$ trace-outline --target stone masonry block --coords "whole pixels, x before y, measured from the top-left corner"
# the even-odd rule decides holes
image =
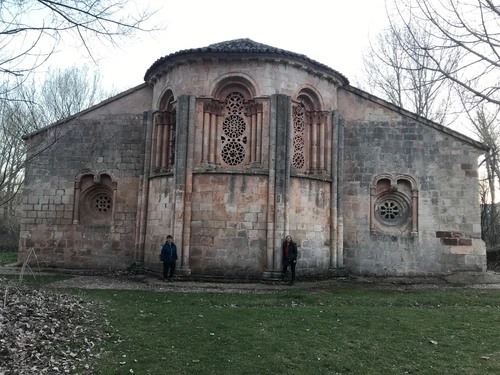
[[[453,237],[453,232],[449,231],[437,231],[436,233],[436,237],[439,238],[449,238]]]
[[[459,238],[458,241],[458,245],[461,246],[472,246],[472,239],[468,238]]]
[[[453,246],[457,246],[459,242],[459,239],[457,238],[442,238],[441,241],[443,245]]]

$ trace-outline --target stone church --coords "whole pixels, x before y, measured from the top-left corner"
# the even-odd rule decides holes
[[[481,237],[478,173],[478,159],[487,148],[481,143],[351,86],[347,78],[337,71],[305,56],[243,38],[172,53],[155,61],[145,73],[144,83],[64,120],[29,135],[24,139],[29,152],[24,187],[19,263],[38,264],[43,267],[100,270],[140,268],[147,272],[160,272],[159,252],[167,234],[172,234],[179,251],[177,274],[212,278],[275,279],[281,272],[281,241],[289,233],[298,245],[297,277],[323,277],[340,272],[361,275],[398,276],[434,276],[460,271],[485,271],[486,263],[485,247]]]

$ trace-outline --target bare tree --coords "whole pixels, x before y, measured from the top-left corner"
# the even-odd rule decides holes
[[[452,97],[452,87],[445,81],[439,79],[438,72],[424,68],[429,63],[427,56],[418,53],[419,46],[430,45],[431,41],[428,34],[415,30],[410,33],[406,28],[397,28],[394,24],[393,27],[380,33],[370,44],[369,50],[364,54],[363,59],[366,82],[363,86],[368,86],[368,90],[399,106],[409,110],[419,115],[440,123],[445,123],[450,112]],[[442,51],[440,59],[444,65],[451,67],[457,64],[457,56],[450,54],[446,54]],[[418,45],[413,39],[418,38]]]
[[[154,27],[147,25],[155,12],[141,5],[142,9],[138,8],[138,4],[145,4],[136,1],[122,0],[2,0],[0,4],[0,81],[7,81],[11,77],[25,77],[41,65],[45,63],[54,52],[69,45],[80,46],[92,58],[97,46],[117,46],[122,37],[129,37],[136,31],[152,31]],[[6,93],[13,88],[4,86],[4,90],[0,94],[0,98],[6,99]]]
[[[44,118],[44,123],[47,124],[53,123],[79,112],[115,94],[115,92],[104,90],[101,83],[102,79],[101,75],[94,71],[90,71],[87,66],[82,67],[71,67],[63,70],[59,69],[53,70],[49,70],[42,85],[37,104],[39,108],[43,108]]]
[[[414,63],[426,70],[437,73],[440,80],[447,80],[468,93],[469,106],[484,102],[500,105],[500,7],[489,0],[390,0],[394,12],[389,16],[393,28],[405,27],[409,37],[404,46],[407,52],[412,51]],[[447,65],[442,53],[458,56],[457,65]],[[424,38],[431,43],[421,43],[421,33],[429,37]]]
[[[467,111],[465,112],[474,128],[474,132],[479,140],[487,145],[489,149],[481,163],[484,168],[485,177],[480,182],[481,219],[482,233],[483,240],[486,242],[487,248],[494,248],[500,241],[500,217],[496,202],[496,198],[498,186],[497,182],[500,181],[500,161],[499,152],[500,148],[499,123],[497,119],[499,112],[498,107],[489,112],[486,105],[482,104],[477,107],[473,116]]]
[[[14,91],[10,92],[9,100],[0,100],[0,206],[4,206],[6,210],[15,210],[15,197],[22,183],[26,151],[22,137],[47,125],[75,114],[112,95],[101,89],[101,78],[99,74],[90,72],[87,68],[76,68],[72,67],[64,70],[51,70],[41,84],[31,80],[29,85],[25,82]]]

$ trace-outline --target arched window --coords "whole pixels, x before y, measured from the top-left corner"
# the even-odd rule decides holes
[[[206,168],[215,168],[219,167],[230,168],[239,168],[251,165],[261,165],[262,159],[262,112],[263,114],[262,103],[254,100],[255,90],[251,83],[243,77],[227,77],[216,85],[213,99],[203,99],[202,104],[203,113],[202,136],[201,165]]]
[[[74,224],[97,225],[112,225],[114,217],[114,213],[116,194],[116,184],[110,175],[102,172],[98,174],[91,172],[79,174],[75,182],[75,197]]]
[[[174,96],[171,90],[167,90],[160,101],[159,110],[154,115],[154,125],[152,137],[152,148],[151,161],[153,173],[162,173],[171,171],[175,161],[175,138],[176,114]]]
[[[328,172],[329,154],[329,146],[330,130],[328,127],[328,117],[327,112],[321,110],[322,106],[318,94],[308,87],[300,91],[292,108],[292,167],[297,171],[305,173],[318,174],[324,174]]]
[[[222,133],[220,137],[221,145],[222,146],[220,155],[223,162],[230,166],[235,166],[240,164],[246,159],[246,147],[248,139],[247,135],[247,119],[245,115],[245,109],[247,102],[244,95],[236,90],[228,94],[225,99],[224,114],[224,118],[222,122]]]
[[[417,214],[418,210],[418,192],[415,181],[412,177],[405,175],[380,174],[374,178],[371,189],[371,206],[370,211],[371,231],[396,235],[416,235],[418,232]]]

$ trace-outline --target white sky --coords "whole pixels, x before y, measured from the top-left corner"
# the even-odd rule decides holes
[[[369,37],[376,34],[387,25],[385,9],[385,0],[310,0],[299,2],[287,0],[255,0],[248,2],[221,0],[150,0],[151,7],[160,8],[154,22],[163,24],[166,29],[152,34],[144,34],[134,40],[129,40],[121,44],[120,49],[107,48],[98,50],[98,69],[103,76],[105,85],[121,91],[142,83],[145,72],[160,57],[185,49],[204,47],[210,44],[241,38],[249,38],[257,42],[305,55],[344,74],[354,86],[361,67],[361,54],[367,49]],[[64,68],[83,61],[77,50],[66,50],[51,61],[51,65]]]
[[[163,30],[151,33],[138,34],[135,38],[125,40],[116,48],[110,46],[103,48],[97,43],[91,47],[98,65],[94,65],[81,48],[76,49],[66,48],[51,57],[48,65],[59,68],[67,68],[74,65],[87,64],[101,72],[105,89],[118,93],[142,83],[145,72],[157,59],[180,50],[203,47],[232,39],[248,38],[260,43],[305,55],[338,71],[348,78],[353,86],[358,86],[362,73],[362,54],[369,48],[369,41],[388,25],[385,4],[386,0],[308,0],[300,2],[285,0],[255,0],[246,3],[234,0],[135,0],[140,7],[148,5],[158,11],[152,22],[163,25]],[[460,120],[448,126],[473,137]]]

